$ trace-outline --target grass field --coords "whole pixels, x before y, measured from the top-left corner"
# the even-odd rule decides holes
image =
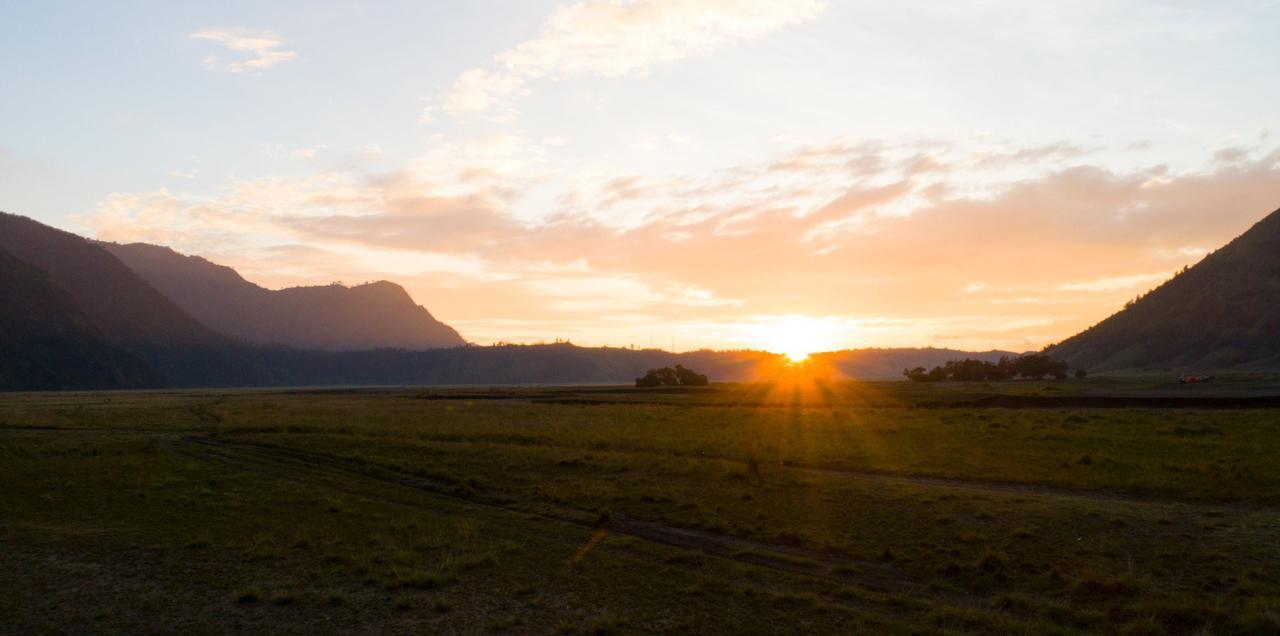
[[[1169,402],[1181,388],[1137,379],[1087,382],[920,386],[906,383],[740,386],[674,391],[599,387],[34,394],[0,396],[0,632],[33,632],[700,633],[1280,633],[1280,409],[1264,403]],[[1255,378],[1185,389],[1188,396],[1265,395],[1268,383]],[[1152,399],[1107,402],[1107,395]]]

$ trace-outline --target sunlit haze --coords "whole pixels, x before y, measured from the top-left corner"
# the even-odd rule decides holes
[[[1149,4],[1140,2],[983,3],[706,0],[585,2],[95,3],[68,10],[57,3],[7,3],[0,7],[0,209],[106,241],[158,243],[223,264],[267,288],[390,279],[473,343],[569,340],[578,344],[673,348],[765,348],[800,362],[813,352],[852,347],[917,346],[1026,351],[1069,337],[1248,228],[1280,202],[1280,5],[1274,2]]]

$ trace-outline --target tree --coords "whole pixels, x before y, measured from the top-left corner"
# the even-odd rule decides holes
[[[1009,356],[1003,355],[994,367],[991,379],[996,380],[1006,380],[1011,379],[1017,375],[1016,366],[1014,360],[1009,358]]]
[[[912,369],[904,369],[903,374],[909,381],[920,382],[929,381],[929,373],[927,369],[921,365]]]
[[[1088,372],[1084,369],[1078,369],[1075,373],[1075,378],[1080,380],[1087,378]]]
[[[948,361],[944,367],[946,377],[959,381],[974,382],[984,381],[993,378],[996,366],[988,362],[966,358],[958,361]]]
[[[1016,377],[1039,379],[1050,376],[1060,379],[1068,378],[1068,363],[1055,360],[1044,354],[1030,354],[1012,359],[1005,355],[996,363],[973,359],[953,360],[927,371],[922,367],[903,370],[903,374],[909,381],[922,382],[931,382],[950,380],[971,382],[1007,380]]]
[[[675,372],[678,384],[682,386],[706,386],[709,382],[707,375],[699,374],[678,364],[675,367]]]
[[[1020,376],[1033,379],[1041,379],[1051,375],[1060,379],[1066,377],[1067,363],[1060,361],[1056,361],[1044,354],[1029,354],[1018,358],[1015,362],[1015,367]]]
[[[677,364],[675,368],[665,367],[648,370],[644,376],[636,379],[636,387],[677,386],[705,386],[710,382],[707,376]]]

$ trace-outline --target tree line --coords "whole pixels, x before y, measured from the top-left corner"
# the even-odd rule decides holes
[[[1030,354],[1013,358],[1002,356],[998,362],[969,359],[947,361],[944,365],[929,369],[918,367],[903,370],[903,374],[908,380],[916,382],[934,382],[947,380],[960,381],[989,381],[1008,380],[1016,378],[1039,379],[1050,377],[1061,379],[1068,377],[1069,366],[1066,362],[1055,360],[1044,354]],[[1074,375],[1078,378],[1085,378],[1088,372],[1080,368]]]

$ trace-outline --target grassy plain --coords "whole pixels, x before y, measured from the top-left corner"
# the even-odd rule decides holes
[[[705,390],[635,390],[609,387],[19,394],[0,397],[0,632],[109,632],[748,633],[1280,633],[1280,410],[1262,404],[1166,403],[1169,396],[1260,395],[1268,388],[1256,379],[1193,389],[1135,380],[923,386],[899,382],[710,387]],[[1113,395],[1153,397],[1152,403],[1087,400]]]

